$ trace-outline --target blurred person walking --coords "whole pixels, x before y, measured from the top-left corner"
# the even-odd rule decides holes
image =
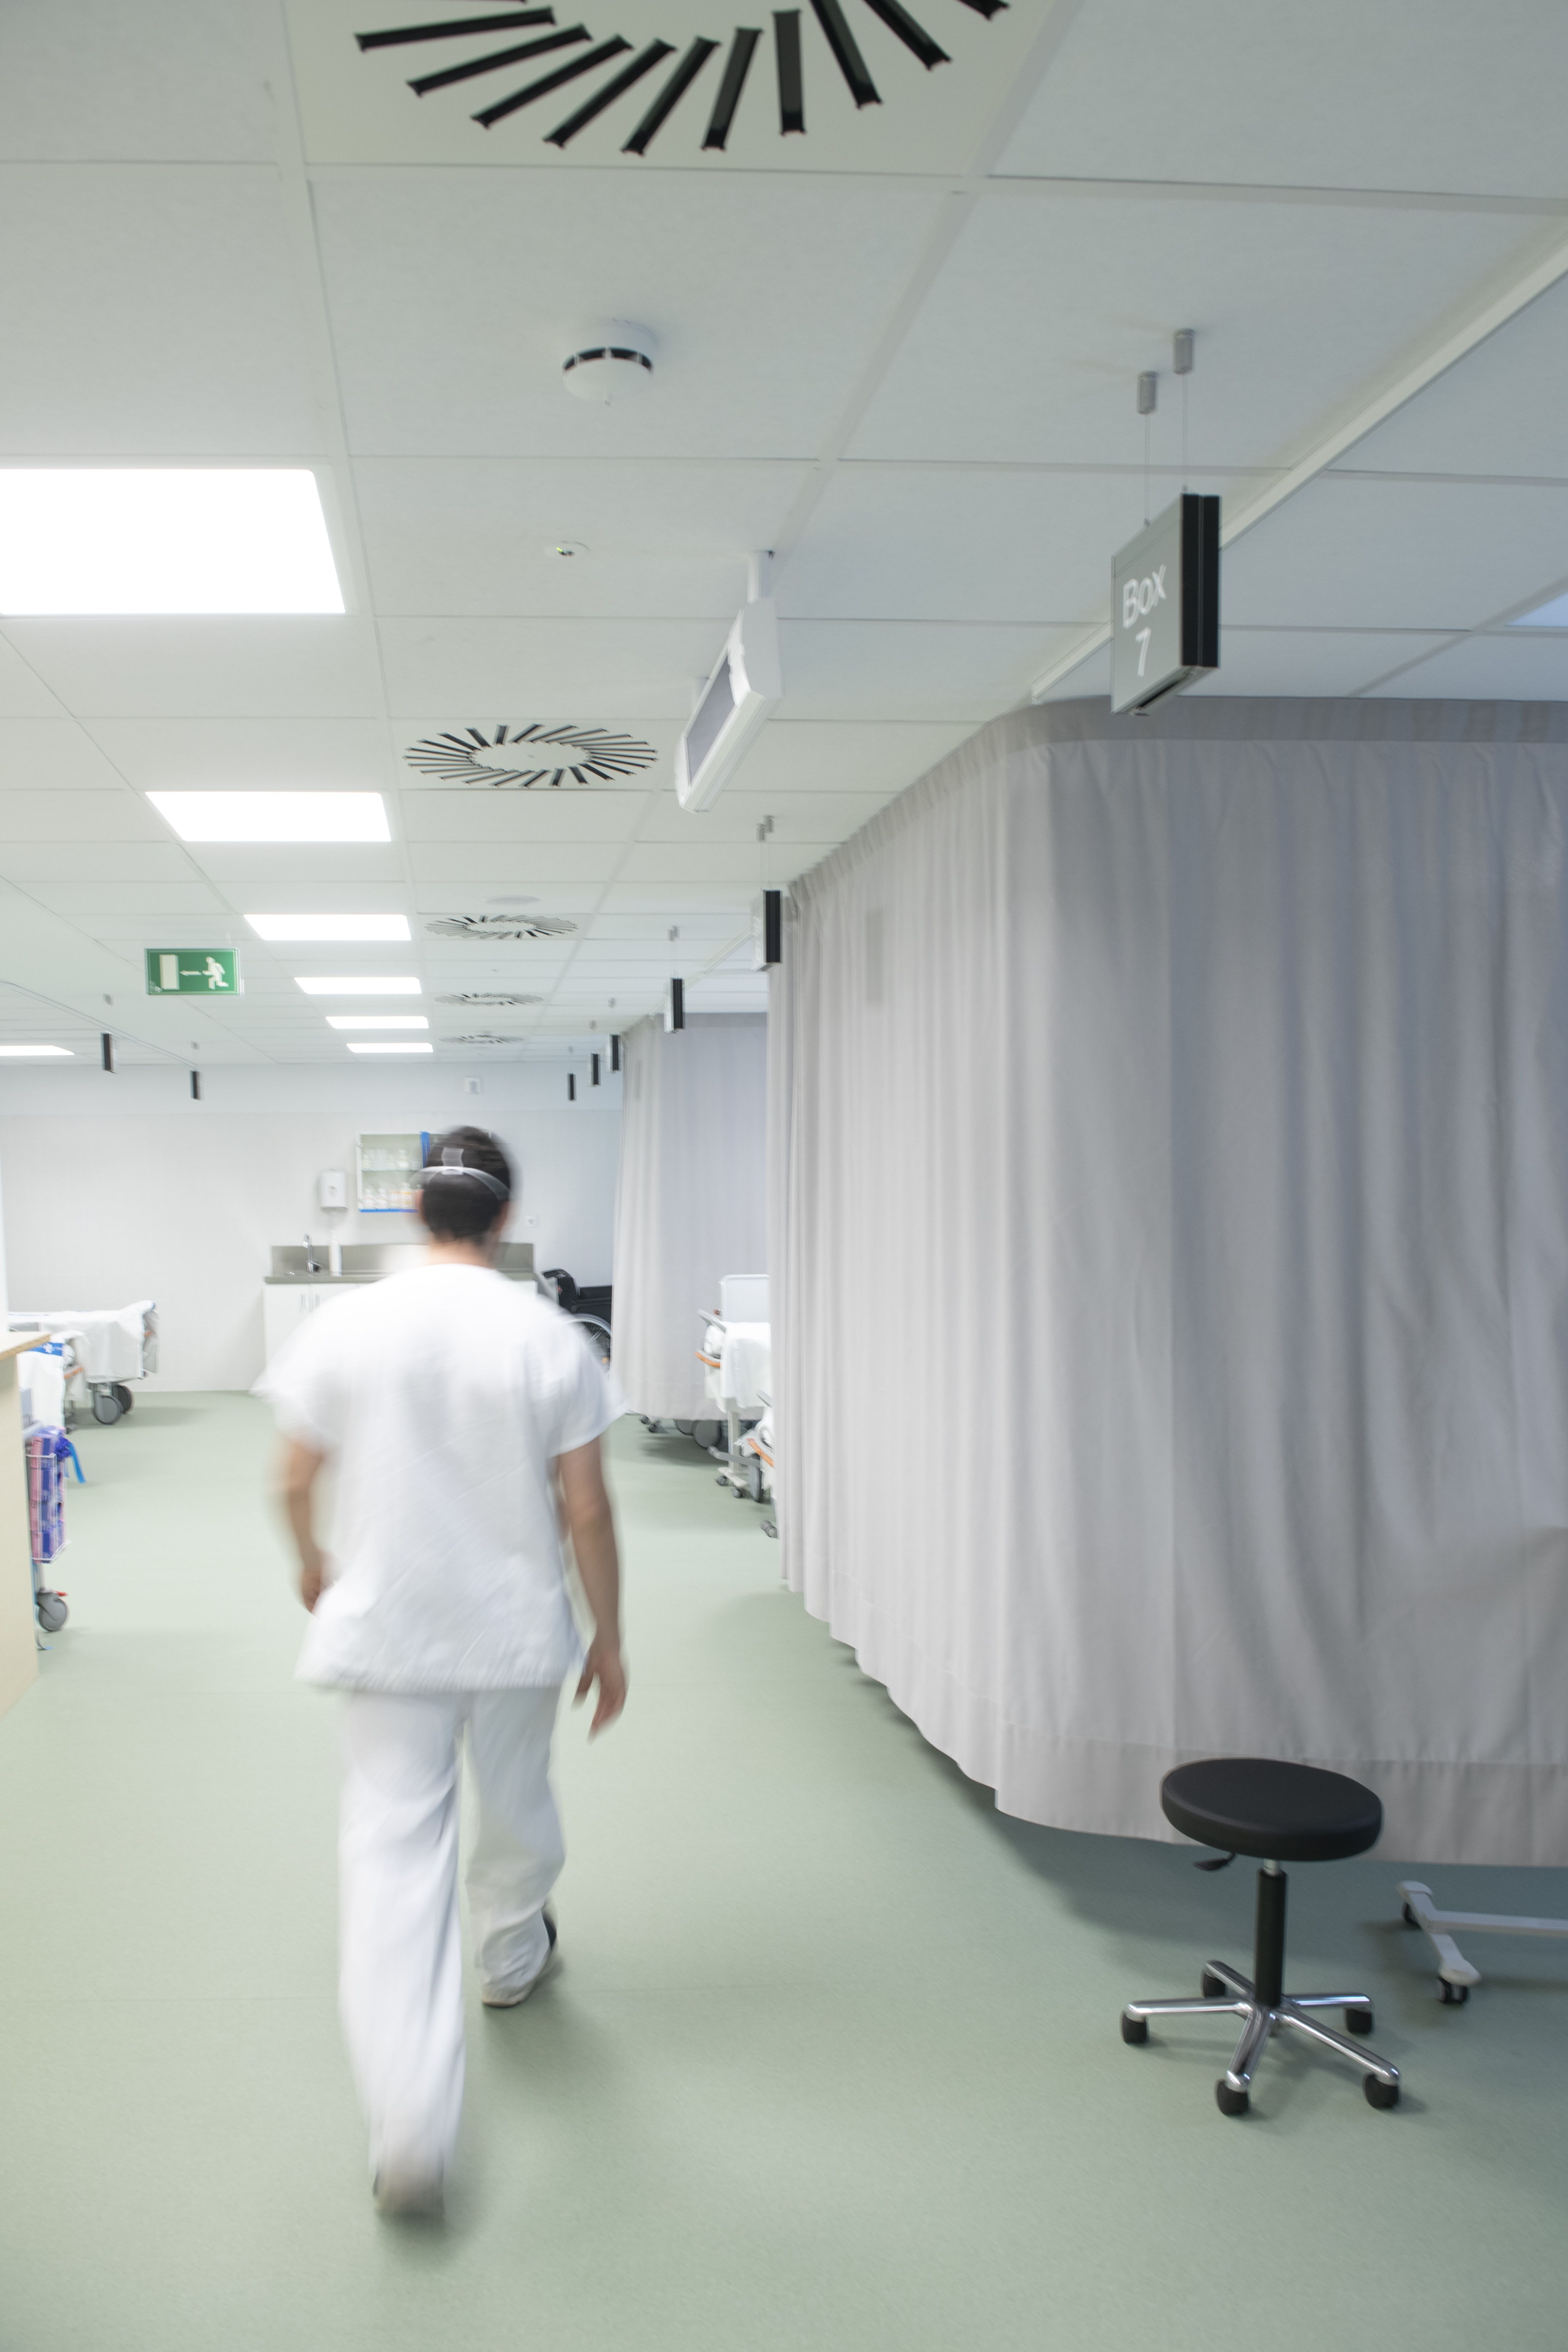
[[[367,2125],[375,2203],[385,2214],[438,2213],[462,2108],[464,2051],[458,1872],[459,1745],[466,1739],[479,1821],[467,1876],[476,1961],[487,2006],[508,2009],[526,2000],[555,1960],[556,1925],[546,1904],[565,1856],[548,1767],[561,1687],[575,1673],[579,1701],[595,1686],[595,1734],[625,1706],[616,1543],[599,1440],[616,1414],[607,1380],[571,1319],[492,1265],[510,1213],[513,1171],[495,1137],[463,1126],[438,1139],[421,1181],[420,1213],[431,1240],[426,1265],[342,1295],[310,1318],[259,1382],[285,1440],[279,1483],[299,1555],[300,1594],[312,1617],[298,1671],[301,1680],[345,1689],[341,1840],[341,2008],[349,2053]],[[562,1528],[568,1534],[595,1630],[584,1657],[565,1584]],[[330,1463],[336,1473],[335,1524],[324,1551],[313,1522],[318,1480]]]

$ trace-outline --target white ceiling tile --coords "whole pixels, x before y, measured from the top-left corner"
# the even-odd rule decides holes
[[[1568,701],[1568,635],[1520,632],[1507,635],[1474,635],[1371,688],[1377,697]]]
[[[861,465],[839,468],[777,582],[780,612],[789,617],[977,621],[1079,628],[1100,617],[1109,601],[1111,553],[1142,528],[1146,516],[1144,478],[1133,471],[1047,474],[1005,469]],[[1161,512],[1180,494],[1180,473],[1154,481],[1152,505]],[[1215,495],[1234,486],[1230,478],[1194,475],[1189,487]]]
[[[1550,194],[1568,193],[1560,101],[1568,81],[1568,15],[1552,0],[1495,0],[1482,12],[1466,0],[1383,0],[1372,10],[1353,0],[1321,0],[1307,12],[1284,0],[1185,0],[1178,10],[1155,0],[1088,0],[1001,159],[1001,173]]]
[[[417,883],[462,882],[494,887],[544,879],[559,881],[593,881],[609,877],[622,854],[619,845],[618,844],[532,845],[410,844],[407,854],[411,874]]]
[[[738,796],[761,800],[760,816],[773,796],[789,793],[853,792],[889,794],[915,781],[973,730],[969,721],[922,724],[896,720],[878,722],[816,722],[775,716],[765,727],[725,790],[726,800]]]
[[[1087,698],[1109,698],[1110,688],[1110,648],[1106,644],[1079,663],[1041,698],[1047,703]],[[1221,646],[1222,662],[1225,657],[1225,633],[1222,629]]]
[[[595,916],[592,929],[592,940],[612,946],[617,942],[652,944],[667,940],[668,927],[661,914],[643,906],[644,894],[639,890],[631,894],[637,904],[629,908],[623,906],[619,891],[609,893],[608,910]],[[693,910],[689,908],[679,916],[682,939],[699,938],[715,941],[730,936],[739,928],[734,916],[727,911]]]
[[[801,719],[941,719],[978,725],[1026,693],[1031,678],[1072,633],[1028,627],[986,627],[940,623],[855,622],[837,624],[795,621],[784,624],[781,634],[786,713]]]
[[[190,878],[192,868],[188,853],[170,841],[0,844],[0,877],[23,885],[35,881],[53,883],[125,880],[179,881]]]
[[[747,551],[772,546],[806,474],[800,465],[478,457],[463,459],[360,459],[354,469],[372,582],[383,614],[671,616],[728,621],[745,598]],[[563,560],[552,552],[560,541],[584,545],[587,553]]]
[[[300,906],[336,905],[342,891],[353,894],[342,901],[344,907],[401,904],[405,869],[403,848],[396,842],[387,845],[192,844],[187,852],[199,869],[230,892],[237,887],[315,894],[300,899]]]
[[[62,719],[0,719],[0,786],[10,789],[47,789],[50,792],[108,791],[121,785],[122,774],[83,729],[72,720]]]
[[[0,720],[51,719],[68,723],[69,716],[63,704],[31,663],[6,635],[0,634]]]
[[[1144,436],[1133,397],[1139,371],[1160,370],[1163,380],[1149,440],[1154,464],[1182,466],[1181,405],[1170,368],[1172,332],[1190,325],[1198,334],[1188,402],[1190,463],[1209,471],[1278,466],[1460,305],[1542,244],[1539,219],[1388,207],[1170,200],[1160,196],[1053,191],[977,202],[849,447],[850,457],[1142,466]]]
[[[50,618],[12,620],[5,625],[14,646],[71,711],[83,718],[376,717],[382,707],[374,644],[367,625],[353,617],[270,617]]]
[[[1568,567],[1568,489],[1331,476],[1314,481],[1226,551],[1222,570],[1222,625],[1426,629],[1439,633],[1479,625],[1562,579]]]
[[[276,149],[275,110],[258,34],[258,11],[244,0],[144,0],[129,11],[121,0],[5,0],[5,71],[0,78],[0,153],[11,159],[59,161],[112,155],[126,160],[271,162]]]
[[[0,191],[12,220],[27,217],[28,234],[0,239],[0,299],[13,348],[47,355],[44,364],[7,368],[0,377],[0,449],[11,455],[298,455],[320,448],[321,435],[311,395],[276,172],[272,167],[13,166],[0,174]]]
[[[99,880],[29,884],[29,895],[55,912],[76,919],[83,928],[97,930],[96,918],[123,919],[155,918],[161,920],[194,920],[226,913],[225,901],[207,885],[199,881],[160,880],[152,882]]]
[[[811,457],[849,391],[945,199],[939,190],[884,186],[870,179],[820,184],[682,175],[431,170],[316,173],[316,205],[353,446],[363,455]],[[630,318],[659,337],[655,379],[642,401],[605,409],[572,399],[561,383],[562,363],[600,316]]]
[[[0,842],[169,840],[170,829],[141,795],[121,785],[106,791],[0,790]]]
[[[751,845],[754,860],[762,855],[755,838],[762,806],[754,794],[737,794],[726,789],[710,808],[696,815],[681,809],[672,791],[661,796],[639,829],[639,841],[693,846],[714,842]],[[771,874],[773,851],[784,845],[823,843],[845,838],[895,795],[890,793],[780,793],[778,808],[767,812],[773,817],[773,832],[765,847]]]
[[[1221,633],[1221,670],[1187,690],[1194,693],[1226,696],[1351,696],[1394,666],[1418,657],[1445,641],[1441,635],[1412,632],[1247,630],[1233,628]]]
[[[374,719],[94,719],[83,723],[87,733],[123,777],[140,789],[259,789],[384,790],[395,778],[384,730]],[[4,733],[0,730],[0,758],[4,758]]]
[[[1527,475],[1568,478],[1568,439],[1563,427],[1563,383],[1568,381],[1568,287],[1558,285],[1545,293],[1352,449],[1337,469]]]
[[[585,724],[622,723],[632,714],[654,713],[683,723],[691,707],[694,683],[707,676],[724,642],[723,624],[711,621],[445,619],[392,619],[380,625],[389,697],[395,712],[441,708],[468,712],[469,722],[487,727],[500,714],[547,703]]]
[[[405,837],[416,844],[525,845],[622,841],[629,837],[647,806],[647,792],[598,787],[527,791],[405,791],[400,801]]]
[[[711,937],[721,938],[729,933],[731,917],[737,932],[748,921],[753,886],[744,882],[716,883],[683,878],[678,882],[651,883],[644,881],[616,882],[606,890],[596,929],[615,917],[639,917],[663,922],[679,919],[684,935],[689,918],[722,912],[725,919],[716,923]]]
[[[753,891],[758,886],[756,845],[698,840],[680,845],[655,842],[634,845],[617,879],[630,884],[661,882],[679,887],[689,881],[742,884]],[[833,844],[820,842],[813,845],[772,843],[771,871],[787,879],[819,861]]]

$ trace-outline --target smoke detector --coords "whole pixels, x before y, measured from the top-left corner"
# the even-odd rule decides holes
[[[612,320],[584,337],[581,345],[568,355],[562,365],[566,388],[575,397],[588,404],[609,405],[640,397],[649,388],[653,376],[655,340],[647,330],[624,320]]]

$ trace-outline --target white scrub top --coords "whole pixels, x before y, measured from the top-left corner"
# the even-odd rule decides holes
[[[281,1349],[258,1384],[284,1433],[334,1458],[338,1491],[329,1552],[331,1580],[314,1611],[297,1673],[307,1682],[393,1692],[466,1691],[559,1684],[578,1668],[584,1654],[567,1598],[552,1462],[599,1435],[616,1416],[610,1388],[579,1327],[532,1291],[481,1266],[435,1265],[388,1278],[324,1302]]]

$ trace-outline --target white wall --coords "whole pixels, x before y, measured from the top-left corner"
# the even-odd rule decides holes
[[[416,1238],[416,1220],[398,1215],[331,1217],[316,1205],[316,1176],[330,1167],[347,1171],[352,1198],[356,1133],[440,1129],[467,1121],[496,1131],[522,1174],[512,1237],[534,1244],[536,1266],[565,1265],[581,1282],[610,1280],[620,1118],[619,1078],[591,1091],[580,1071],[578,1103],[567,1105],[563,1066],[487,1068],[478,1097],[464,1093],[462,1067],[219,1069],[203,1073],[204,1101],[192,1103],[184,1070],[26,1070],[0,1074],[0,1167],[4,1170],[5,1270],[16,1307],[112,1306],[151,1295],[161,1309],[161,1370],[147,1385],[174,1390],[247,1388],[262,1369],[261,1286],[272,1245],[337,1234],[343,1242]]]

